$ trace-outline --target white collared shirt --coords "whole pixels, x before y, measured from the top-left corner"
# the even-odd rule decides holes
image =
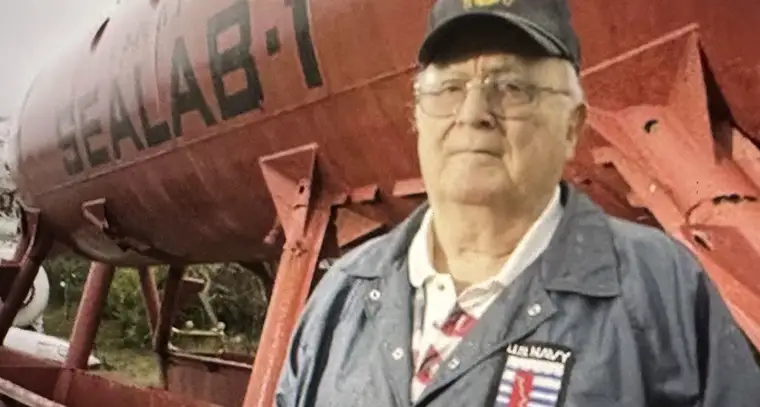
[[[414,361],[414,374],[411,386],[411,399],[415,402],[426,386],[434,376],[441,361],[446,359],[458,344],[465,333],[481,316],[501,291],[515,280],[547,247],[558,225],[562,215],[562,207],[559,201],[560,189],[558,185],[550,202],[536,221],[528,230],[518,243],[498,274],[482,282],[470,286],[457,296],[453,280],[449,274],[438,273],[434,268],[431,256],[433,251],[429,244],[430,227],[432,220],[432,210],[427,211],[408,251],[410,284],[415,288],[415,298],[412,346]]]

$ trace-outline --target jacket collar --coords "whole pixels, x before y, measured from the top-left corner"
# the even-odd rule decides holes
[[[609,216],[586,195],[563,181],[562,186],[562,196],[565,208],[563,216],[547,249],[542,257],[542,273],[546,290],[571,292],[596,297],[612,297],[620,294],[619,264],[614,236],[609,224]]]
[[[606,214],[583,193],[563,181],[561,187],[564,210],[563,215],[548,248],[537,261],[541,261],[541,272],[545,287],[548,291],[572,292],[589,296],[602,297],[617,296],[620,292],[620,283],[617,258],[613,237]],[[366,278],[378,278],[393,272],[405,272],[406,268],[402,267],[408,252],[408,248],[423,219],[430,203],[424,202],[409,215],[405,220],[389,232],[355,249],[336,265],[345,273],[353,277]]]

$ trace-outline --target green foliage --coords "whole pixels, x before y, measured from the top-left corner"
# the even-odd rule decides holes
[[[57,258],[51,261],[44,261],[43,266],[47,271],[51,289],[50,296],[50,301],[52,305],[62,306],[68,303],[72,298],[75,301],[81,298],[82,292],[87,275],[88,266],[87,263],[76,257],[67,256]]]
[[[147,315],[142,297],[139,276],[136,271],[126,269],[116,273],[112,282],[106,306],[103,311],[103,317],[110,320],[117,321],[122,333],[122,346],[126,348],[140,348],[145,349],[150,348],[151,338]]]
[[[240,334],[250,338],[257,338],[260,334],[268,303],[265,284],[250,271],[236,264],[216,264],[190,267],[189,276],[200,277],[213,281],[208,287],[207,294],[214,312],[219,322],[224,324],[228,333],[233,334]],[[204,310],[201,301],[194,301],[184,310],[181,317],[186,321],[191,321],[195,327],[210,326],[215,323],[209,313]]]
[[[252,272],[236,264],[214,264],[189,267],[185,276],[210,281],[205,290],[211,313],[206,310],[198,298],[191,299],[173,322],[176,327],[191,326],[195,329],[212,329],[219,323],[223,324],[225,333],[228,337],[239,336],[246,342],[254,341],[260,334],[267,306],[266,286]],[[120,343],[114,346],[133,349],[150,349],[151,341],[148,319],[143,300],[138,273],[133,269],[119,269],[115,275],[103,313],[103,319],[117,322],[121,330]],[[88,271],[89,263],[76,256],[58,258],[44,262],[51,284],[51,307],[75,308],[81,298]],[[165,267],[153,268],[159,289],[163,287],[167,275]],[[75,310],[69,317],[74,318]]]

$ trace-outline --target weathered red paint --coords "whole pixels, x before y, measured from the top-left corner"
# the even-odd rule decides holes
[[[123,384],[89,373],[74,369],[66,369],[48,362],[4,348],[0,347],[0,377],[14,385],[12,386],[4,382],[0,383],[0,394],[13,393],[16,399],[20,397],[28,401],[31,395],[21,389],[27,390],[48,401],[35,404],[26,402],[22,405],[35,406],[51,405],[56,388],[61,380],[66,380],[68,389],[63,399],[57,401],[59,404],[72,407],[101,407],[105,405],[113,407],[130,407],[137,406],[170,407],[180,406],[195,407],[221,407],[222,405],[198,400],[185,396],[158,389],[141,388]]]
[[[169,350],[169,343],[174,317],[179,310],[179,295],[182,286],[185,269],[179,266],[170,266],[167,279],[163,292],[163,297],[161,301],[161,306],[155,331],[153,333],[153,348],[158,358],[161,377],[161,380],[165,388],[168,384],[167,369]]]
[[[265,96],[262,109],[223,122],[211,83],[205,27],[210,17],[234,3],[230,1],[183,4],[178,0],[156,2],[124,2],[110,19],[93,51],[89,41],[42,72],[36,79],[23,108],[12,167],[23,201],[44,211],[63,240],[94,259],[117,264],[166,263],[162,255],[193,261],[251,261],[278,257],[281,245],[263,242],[274,221],[275,210],[255,160],[259,157],[315,141],[319,146],[326,187],[332,194],[347,194],[366,185],[377,185],[381,199],[371,205],[355,205],[358,211],[379,222],[390,225],[399,220],[415,203],[392,195],[395,182],[418,176],[413,134],[409,124],[410,82],[416,44],[422,33],[425,14],[432,1],[412,2],[387,1],[360,8],[361,0],[309,1],[312,39],[325,85],[308,90],[300,72],[289,8],[285,2],[250,1],[252,48]],[[582,40],[584,68],[596,65],[689,24],[698,24],[704,51],[738,126],[751,136],[760,132],[760,119],[754,114],[752,90],[760,86],[757,71],[760,53],[754,43],[754,26],[749,17],[737,22],[734,9],[750,17],[760,6],[751,0],[712,1],[682,0],[677,7],[653,2],[626,2],[612,6],[600,0],[573,1],[574,19]],[[198,83],[213,115],[220,124],[208,128],[197,113],[187,113],[182,122],[184,135],[160,146],[138,152],[122,141],[122,159],[71,177],[64,170],[56,132],[56,113],[74,99],[96,88],[99,98],[92,111],[101,120],[103,134],[92,137],[93,148],[105,145],[109,137],[109,99],[111,78],[117,78],[129,115],[143,141],[135,90],[134,67],[140,67],[147,117],[153,122],[171,120],[170,73],[172,48],[177,38],[185,39]],[[105,213],[120,235],[157,250],[143,255],[120,249],[109,236],[83,217],[81,204],[105,197]],[[632,85],[605,84],[607,94],[617,95],[614,109],[635,101],[634,95],[646,90],[652,97],[670,86],[652,79]],[[271,58],[267,53],[264,32],[275,26],[279,28],[280,52]],[[231,74],[226,77],[230,90],[241,86],[241,75]],[[674,68],[671,59],[649,61],[664,70]],[[235,43],[236,30],[220,36],[225,43]],[[393,165],[388,165],[382,157],[393,157]],[[602,84],[586,83],[591,89]]]
[[[714,75],[703,55],[703,43],[698,26],[689,25],[638,48],[620,58],[591,67],[583,72],[590,106],[589,125],[591,135],[583,149],[597,165],[611,164],[625,182],[618,185],[618,195],[625,193],[631,206],[646,207],[662,227],[685,243],[706,263],[711,265],[710,272],[733,308],[743,310],[736,315],[753,341],[759,345],[760,314],[755,307],[746,307],[760,299],[760,278],[749,265],[760,259],[760,235],[756,228],[746,227],[760,221],[760,192],[756,168],[760,153],[746,137],[733,129],[734,125],[722,96],[712,84]],[[637,87],[644,81],[664,84],[652,90]],[[628,91],[610,93],[609,88],[612,84]],[[664,69],[663,60],[671,61]]]
[[[226,407],[240,407],[245,394],[251,371],[251,363],[253,358],[249,356],[236,354],[185,354],[176,352],[168,356],[168,389],[173,392],[180,393],[193,398],[203,400]]]
[[[158,325],[160,302],[159,295],[154,274],[148,267],[139,267],[138,270],[139,278],[143,299],[148,317],[150,330],[151,334],[155,334]]]
[[[9,398],[26,406],[37,407],[66,407],[63,405],[38,395],[10,381],[4,379],[0,379],[0,394]]]
[[[283,240],[268,244],[264,240],[275,222],[275,210],[256,158],[313,142],[319,145],[318,159],[327,193],[350,193],[360,187],[376,184],[381,195],[388,195],[396,180],[416,176],[414,138],[407,117],[409,80],[413,65],[413,47],[395,45],[378,51],[373,62],[348,59],[343,55],[362,54],[368,42],[377,43],[379,33],[388,44],[404,44],[422,29],[426,3],[382,2],[346,15],[336,11],[349,3],[310,2],[312,35],[325,85],[311,90],[305,86],[297,56],[289,8],[285,2],[250,1],[253,34],[253,50],[265,95],[264,108],[223,122],[215,100],[208,62],[204,25],[209,18],[235,2],[231,1],[184,3],[179,17],[172,17],[179,1],[160,1],[155,9],[146,2],[123,2],[106,27],[93,53],[88,45],[39,74],[26,98],[11,164],[21,199],[44,212],[59,234],[59,239],[91,258],[110,264],[127,265],[220,261],[256,261],[279,258]],[[171,120],[170,76],[172,47],[179,36],[186,40],[194,66],[194,73],[218,125],[206,128],[198,113],[188,113],[182,122],[184,134],[162,145],[137,152],[124,141],[121,160],[68,177],[63,165],[65,154],[58,146],[56,112],[94,88],[98,90],[98,102],[92,109],[101,120],[103,134],[91,138],[94,149],[109,141],[109,103],[111,78],[117,76],[129,115],[140,132],[133,66],[140,66],[147,115],[152,122]],[[384,197],[371,205],[354,204],[354,210],[386,225],[397,222],[416,204],[401,197]],[[274,26],[279,27],[280,53],[268,58],[263,33]],[[357,36],[336,36],[337,32],[351,32],[381,20],[401,25],[404,29],[377,25],[377,33]],[[82,206],[104,199],[103,218],[94,223],[90,214],[84,217]],[[394,157],[394,165],[377,168],[366,164],[381,156]],[[122,250],[117,243],[126,238],[136,241],[137,250]],[[226,77],[230,90],[242,86],[237,74]],[[344,113],[364,108],[361,120]],[[158,20],[163,13],[170,15],[164,26]],[[155,250],[141,251],[143,244]],[[142,41],[130,41],[136,34]],[[109,187],[123,181],[122,187]],[[73,126],[65,122],[64,131]]]
[[[32,285],[42,263],[55,239],[49,229],[41,224],[38,211],[25,211],[22,217],[22,231],[28,236],[23,238],[16,252],[22,257],[8,261],[3,261],[1,269],[13,277],[8,285],[8,291],[0,310],[0,344],[3,341]]]
[[[331,199],[320,186],[321,174],[317,169],[316,156],[318,152],[316,146],[307,146],[262,158],[260,161],[268,187],[275,200],[275,205],[286,236],[286,245],[279,263],[278,272],[254,363],[243,406],[267,407],[273,405],[278,376],[283,364],[290,336],[309,293],[330,218]]]
[[[294,28],[293,2],[249,0],[251,50],[264,95],[262,108],[225,120],[212,81],[208,44],[218,41],[221,49],[240,43],[240,30],[226,30],[210,42],[205,34],[208,19],[236,3],[231,0],[193,3],[171,0],[158,2],[124,2],[97,36],[38,75],[26,100],[9,162],[22,200],[33,213],[39,212],[59,242],[94,260],[116,265],[178,264],[219,261],[260,262],[282,259],[267,320],[245,403],[246,407],[271,401],[272,380],[282,362],[284,345],[311,282],[316,254],[332,243],[344,247],[396,224],[425,196],[416,161],[415,138],[409,121],[414,54],[432,1],[309,0],[308,21],[323,85],[308,87],[302,72]],[[583,80],[589,99],[589,126],[577,156],[564,175],[613,214],[664,228],[698,254],[750,338],[760,346],[760,277],[751,271],[760,259],[760,237],[753,226],[759,220],[760,172],[760,118],[755,93],[760,87],[760,50],[755,43],[760,7],[756,0],[682,0],[677,2],[570,0],[583,49]],[[122,141],[120,159],[68,176],[62,162],[73,150],[61,151],[56,119],[69,102],[86,106],[88,91],[97,90],[91,112],[64,124],[64,132],[99,117],[103,131],[90,139],[94,149],[105,146],[108,157],[116,153],[109,145],[111,80],[117,78],[128,116],[135,125],[140,143],[147,143],[139,121],[172,123],[171,57],[178,39],[185,41],[195,77],[215,125],[207,126],[197,111],[182,117],[183,134],[155,147],[139,150]],[[212,391],[195,390],[186,380],[171,379],[174,367],[168,367],[169,382],[189,395],[230,402]],[[225,76],[223,88],[231,94],[247,84],[242,69]],[[139,108],[134,71],[140,71],[144,110]],[[326,233],[319,225],[328,208],[332,213]],[[157,327],[157,342],[164,343],[167,324]],[[80,153],[85,150],[81,137],[76,140]],[[0,314],[0,329],[10,315]],[[299,259],[292,250],[306,249]],[[195,370],[186,377],[203,377]]]
[[[68,368],[86,369],[88,359],[91,354],[98,329],[103,308],[106,304],[107,298],[115,272],[114,266],[98,263],[93,263],[90,268],[72,330],[70,341],[70,346],[64,366]]]

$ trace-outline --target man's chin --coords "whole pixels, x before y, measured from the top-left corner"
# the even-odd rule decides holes
[[[468,205],[488,205],[492,203],[497,202],[503,198],[507,192],[506,184],[494,185],[494,182],[478,182],[478,180],[472,180],[465,185],[452,185],[445,189],[445,196],[450,201]]]

